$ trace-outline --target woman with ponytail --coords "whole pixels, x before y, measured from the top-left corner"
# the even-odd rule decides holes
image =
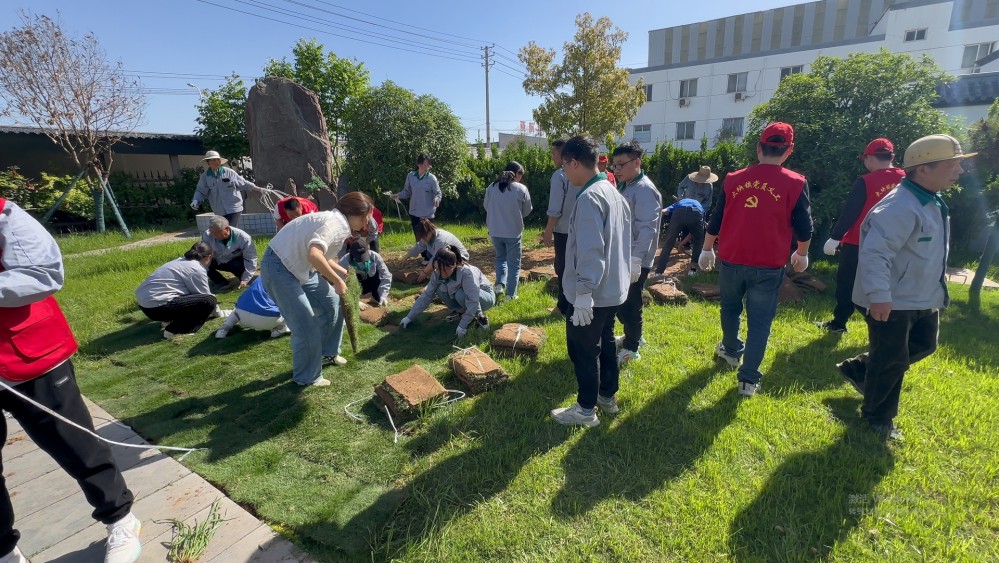
[[[496,282],[494,290],[498,296],[505,290],[508,298],[516,299],[521,261],[521,246],[524,227],[524,219],[533,209],[528,189],[520,182],[525,174],[524,166],[513,160],[487,189],[484,201],[487,226],[496,254]]]
[[[197,242],[182,257],[171,261],[158,268],[140,284],[135,293],[138,306],[148,318],[163,323],[163,338],[170,339],[177,335],[197,332],[210,317],[226,317],[231,311],[219,309],[215,296],[210,293],[207,270],[213,256],[210,246],[203,242]]]
[[[458,338],[465,336],[468,328],[474,320],[477,326],[485,330],[490,326],[484,312],[495,304],[496,297],[488,280],[480,270],[466,261],[458,247],[452,245],[438,251],[432,262],[433,271],[428,284],[400,325],[403,329],[408,327],[414,318],[426,309],[436,295],[449,308],[450,314],[444,319],[450,322],[458,321],[456,332]]]
[[[438,251],[449,246],[454,246],[465,261],[469,260],[469,254],[466,248],[456,236],[446,230],[436,227],[430,219],[422,219],[413,226],[418,241],[416,245],[407,252],[407,259],[421,255],[429,255],[431,261]],[[432,262],[428,262],[420,273],[419,281],[423,281],[429,278],[432,272]]]

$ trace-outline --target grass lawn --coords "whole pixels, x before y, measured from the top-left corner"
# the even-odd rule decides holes
[[[131,239],[126,238],[118,226],[112,222],[108,224],[107,231],[103,233],[91,232],[56,235],[56,239],[62,253],[66,256],[88,251],[115,247],[129,243],[147,239],[174,230],[183,230],[190,227],[190,225],[168,225],[164,227],[154,228],[130,229]]]
[[[809,323],[829,316],[832,292],[780,309],[765,362],[762,394],[748,401],[738,398],[734,373],[711,357],[720,335],[717,304],[692,300],[688,307],[648,307],[645,318],[647,345],[622,375],[619,416],[602,416],[601,426],[587,430],[558,427],[547,410],[574,402],[576,385],[566,353],[563,324],[546,312],[554,303],[539,283],[525,284],[519,300],[503,302],[488,313],[493,326],[514,321],[545,327],[549,336],[537,361],[501,359],[513,380],[506,388],[432,411],[408,426],[396,445],[386,418],[367,400],[352,407],[368,422],[356,423],[343,412],[345,404],[371,396],[374,383],[417,362],[454,390],[460,387],[446,366],[454,328],[424,313],[408,330],[393,334],[363,324],[356,355],[345,342],[346,366],[324,370],[333,386],[304,390],[291,383],[288,338],[270,340],[265,333],[234,331],[223,341],[215,340],[216,319],[195,335],[163,342],[158,323],[147,322],[134,304],[133,289],[151,270],[184,251],[186,243],[171,244],[67,261],[67,287],[58,295],[82,344],[77,369],[84,392],[155,444],[208,448],[183,462],[322,561],[357,560],[455,561],[510,560],[971,561],[999,560],[999,292],[984,293],[982,316],[966,309],[967,288],[951,286],[955,304],[943,313],[940,350],[908,372],[898,422],[906,440],[885,446],[868,433],[858,419],[859,395],[841,380],[832,364],[866,347],[865,324],[855,316],[843,338],[827,335]],[[382,247],[398,253],[412,243],[407,224],[391,221]],[[486,235],[481,227],[444,225],[464,239]],[[812,271],[831,281],[834,268],[819,262]],[[467,342],[485,346],[488,336],[473,330]],[[398,287],[393,296],[412,295],[412,288]]]

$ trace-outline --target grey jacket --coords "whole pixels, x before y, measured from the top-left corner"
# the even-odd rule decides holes
[[[459,327],[466,330],[480,310],[479,300],[481,291],[492,292],[493,288],[490,282],[478,268],[469,264],[465,264],[456,269],[450,278],[442,279],[435,270],[425,289],[416,301],[407,316],[411,319],[423,312],[431,303],[436,296],[440,287],[453,299],[457,300],[457,294],[460,290],[464,295],[465,311],[459,322]]]
[[[548,208],[546,214],[550,217],[554,217],[558,219],[553,230],[555,233],[567,234],[569,229],[569,222],[572,210],[575,203],[575,197],[581,188],[571,186],[563,170],[560,168],[552,174],[550,188]]]
[[[853,302],[865,308],[874,303],[891,302],[893,310],[920,310],[945,307],[950,303],[945,280],[945,272],[949,247],[950,225],[947,206],[938,195],[930,193],[907,179],[903,181],[870,211],[862,224],[857,275],[853,293]]]
[[[405,181],[403,190],[398,195],[400,199],[409,199],[409,214],[414,217],[427,218],[434,218],[437,205],[441,202],[442,193],[437,179],[432,173],[428,172],[421,179],[415,171],[408,174]]]
[[[461,255],[465,260],[469,259],[468,251],[457,237],[444,229],[437,229],[435,238],[428,243],[419,242],[407,252],[407,257],[411,257],[416,256],[425,251],[429,253],[432,260],[438,251],[446,246],[451,245],[457,246]]]
[[[154,308],[167,304],[173,299],[180,296],[201,294],[210,295],[209,282],[207,275],[207,270],[199,261],[182,258],[178,258],[167,263],[156,270],[141,283],[135,292],[136,300],[139,306],[145,308]]]
[[[64,273],[61,252],[54,238],[43,228],[41,224],[16,204],[8,200],[0,211],[0,301],[0,307],[9,308],[24,306],[43,300],[63,287]]]
[[[631,230],[631,214],[627,203],[615,187],[604,178],[581,189],[574,206],[569,227],[562,287],[567,299],[573,303],[578,295],[592,294],[594,307],[619,306],[626,300],[630,284]]]
[[[530,195],[526,186],[517,182],[510,182],[504,191],[501,191],[498,183],[493,183],[487,188],[484,200],[484,207],[486,211],[486,221],[489,235],[493,237],[506,238],[516,238],[522,235],[524,228],[524,219],[533,209]]]
[[[193,204],[198,205],[207,199],[213,212],[217,215],[225,215],[243,211],[243,203],[244,195],[256,187],[253,183],[243,178],[237,173],[231,169],[223,166],[219,170],[219,176],[212,175],[210,169],[205,170],[199,179],[193,199]]]
[[[678,186],[676,194],[678,200],[687,198],[696,200],[701,204],[705,211],[706,216],[711,207],[713,190],[713,185],[709,183],[703,184],[699,184],[695,182],[688,177],[685,177]]]
[[[377,252],[369,251],[371,258],[371,263],[367,271],[354,270],[350,263],[350,258],[349,254],[342,257],[339,262],[340,266],[349,272],[353,270],[359,281],[365,280],[378,274],[379,278],[379,284],[377,290],[376,300],[380,300],[388,297],[392,281],[392,275],[384,260]]]
[[[652,268],[658,246],[658,242],[662,213],[662,195],[653,183],[643,172],[635,180],[625,186],[621,193],[624,198],[628,203],[632,218],[631,227],[631,258],[641,258],[643,268]]]
[[[229,240],[221,241],[214,239],[208,230],[203,233],[202,240],[211,247],[214,260],[221,265],[237,258],[242,258],[245,270],[240,280],[248,283],[257,269],[257,252],[251,236],[243,230],[230,226],[231,235]]]

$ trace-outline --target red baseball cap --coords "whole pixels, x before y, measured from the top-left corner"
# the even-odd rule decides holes
[[[603,154],[602,154],[598,156],[598,162],[608,162],[608,158],[607,155]]]
[[[863,153],[864,156],[878,154],[894,154],[894,146],[892,142],[886,138],[877,138],[870,142],[866,147]]]
[[[794,141],[794,133],[793,128],[790,124],[782,122],[775,122],[768,125],[763,131],[760,138],[760,143],[775,146],[793,145]],[[785,140],[782,142],[767,141],[771,138],[777,136]]]

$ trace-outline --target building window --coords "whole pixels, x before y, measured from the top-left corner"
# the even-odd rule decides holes
[[[697,80],[695,77],[694,79],[682,80],[680,82],[680,97],[683,98],[693,97],[697,96]]]
[[[743,130],[744,118],[741,117],[737,118],[727,118],[723,119],[721,131],[721,136],[724,138],[735,138],[743,136]]]
[[[687,122],[678,122],[676,130],[676,140],[690,140],[694,139],[694,131],[695,121],[689,121]]]
[[[651,143],[651,125],[645,124],[647,125],[635,125],[633,128],[633,139],[640,143]]]
[[[652,101],[653,86],[650,84],[645,85],[645,91],[646,101]]]
[[[803,73],[803,65],[795,65],[797,66],[782,67],[780,73],[780,79],[782,80],[787,77],[794,74]]]
[[[964,46],[965,48],[961,68],[973,68],[976,61],[992,53],[996,42],[991,42]]]
[[[742,73],[728,74],[728,86],[727,93],[740,92],[745,92],[747,88],[748,72],[740,72]]]
[[[922,28],[921,29],[911,30],[907,30],[905,33],[904,41],[907,42],[925,40],[927,28]]]

